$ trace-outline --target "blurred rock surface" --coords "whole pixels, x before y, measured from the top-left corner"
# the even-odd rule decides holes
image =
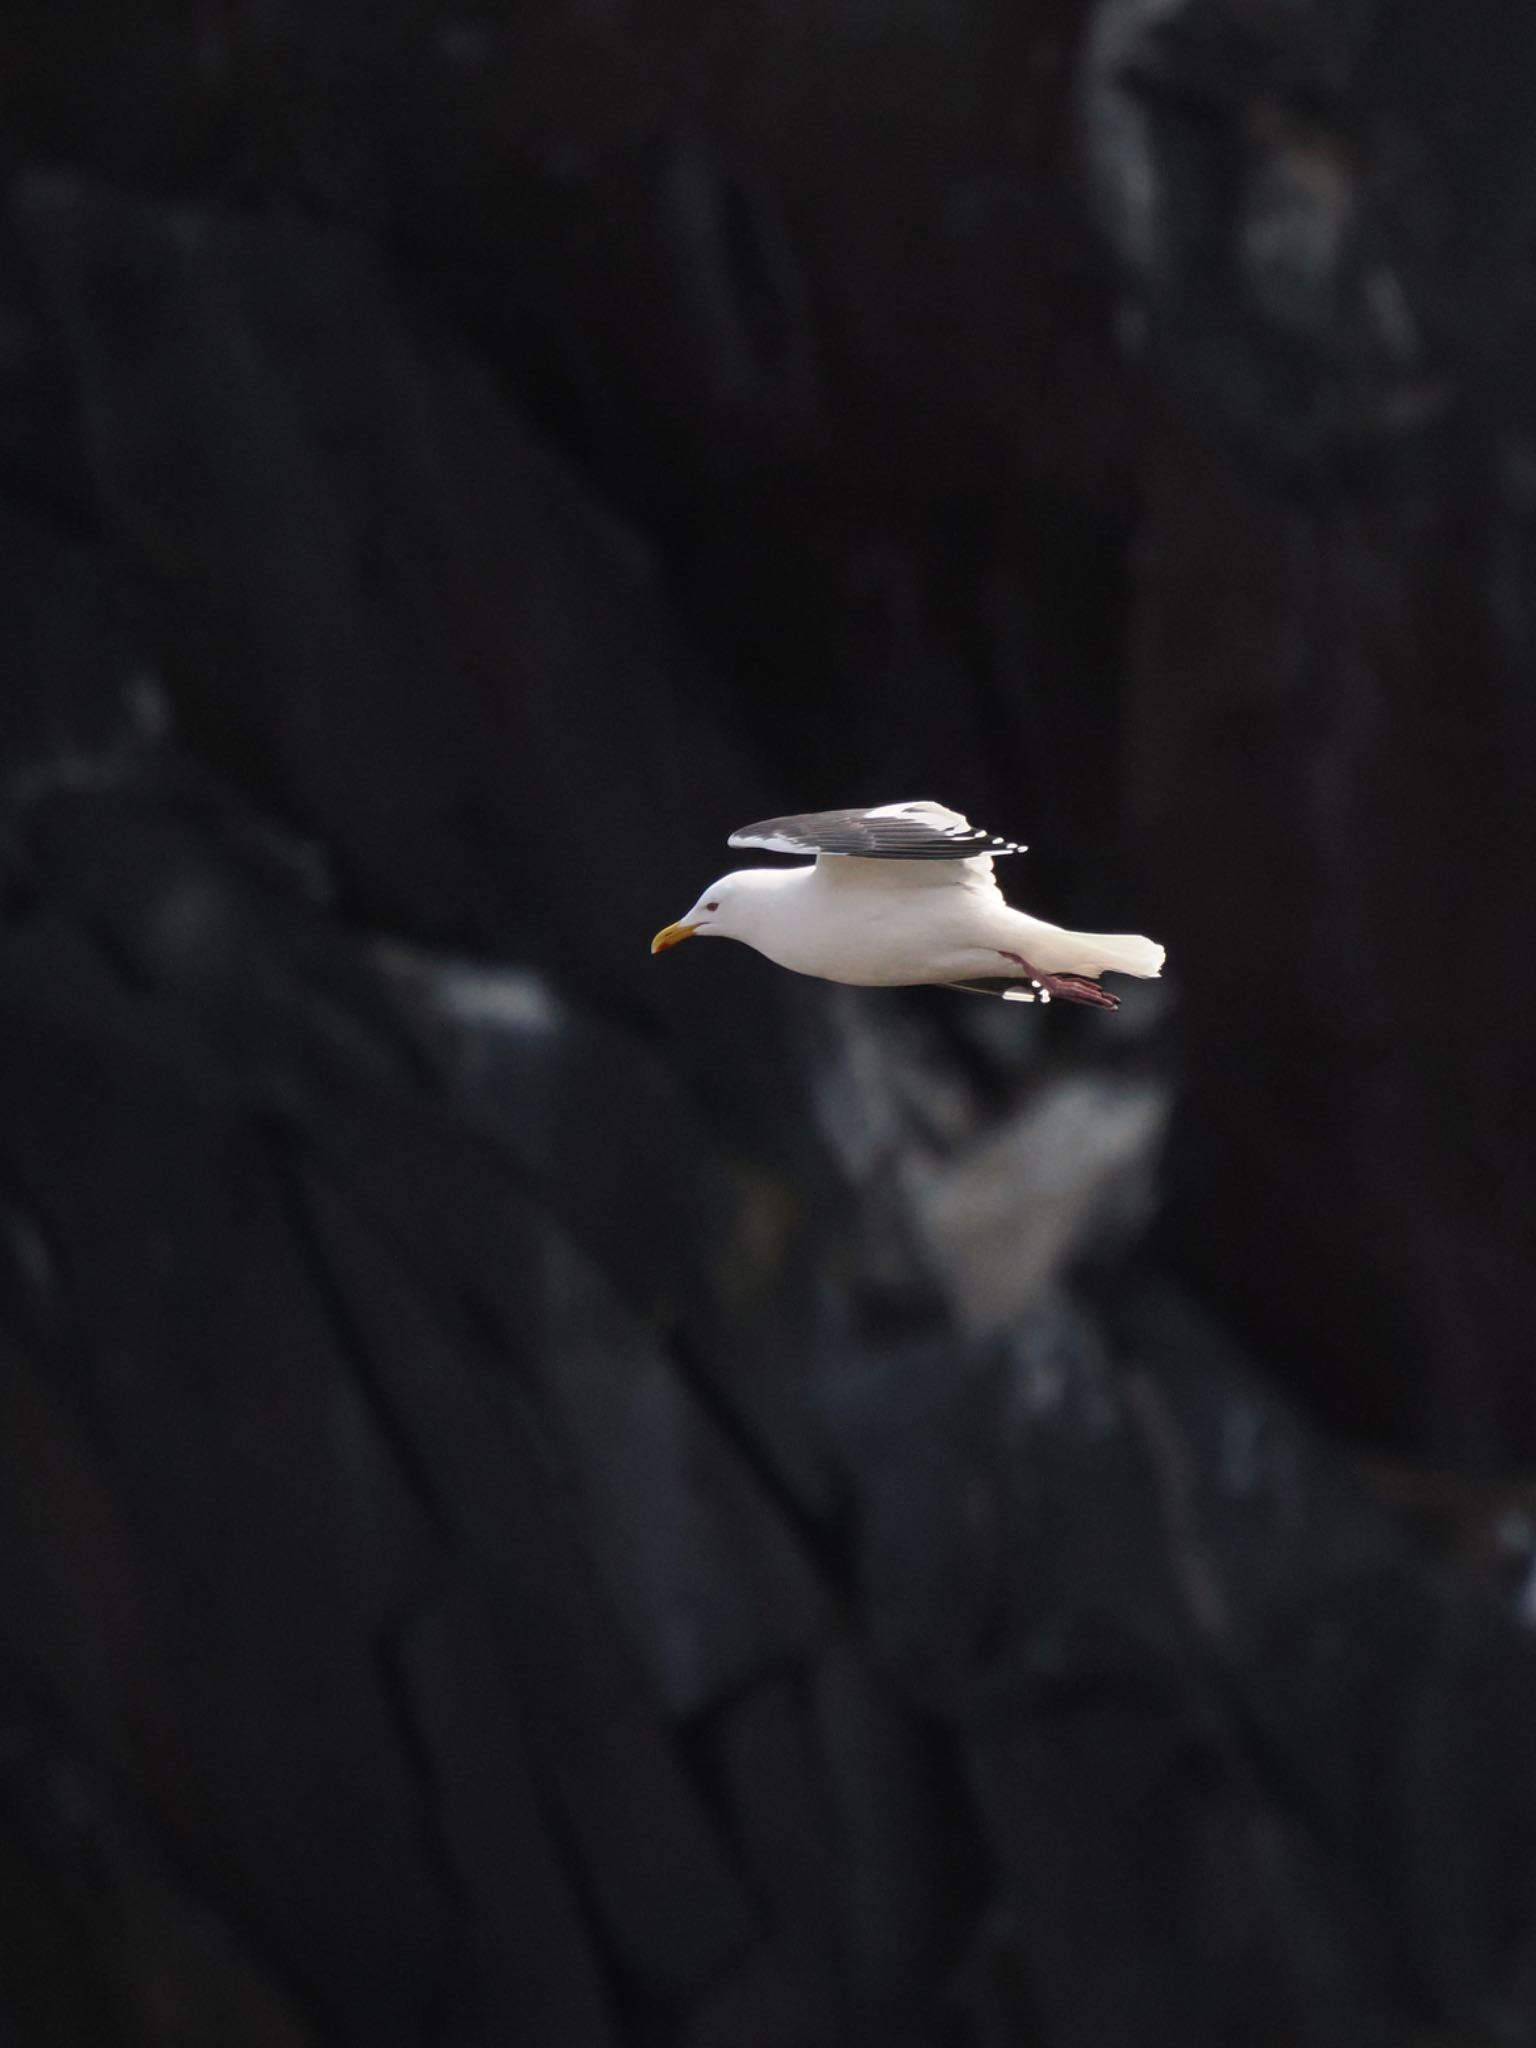
[[[1532,25],[1521,8],[1221,3],[677,6],[25,5],[0,21],[6,184],[0,231],[0,1456],[0,1884],[10,1919],[0,2029],[19,2043],[748,2048],[1367,2048],[1536,2038],[1536,1671],[1520,1471],[1532,1448],[1531,1115],[1522,1021],[1530,845]],[[1158,931],[1175,972],[1112,1020],[799,984],[730,947],[645,956],[745,816],[929,792],[1036,843],[1013,881],[1047,915]]]

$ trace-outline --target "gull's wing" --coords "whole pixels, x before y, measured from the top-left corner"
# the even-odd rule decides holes
[[[1022,978],[998,979],[983,977],[948,982],[938,985],[964,992],[997,997],[1007,1001],[1051,1003],[1053,993],[1042,988],[1038,982]],[[1088,976],[1064,975],[1051,978],[1055,999],[1105,1010],[1118,1010],[1121,999]]]
[[[958,860],[1026,851],[1023,846],[1004,840],[970,824],[963,816],[931,801],[914,801],[864,809],[853,808],[778,818],[741,828],[730,835],[728,844],[786,853],[912,860]]]
[[[1024,1003],[1036,1001],[1038,992],[1034,983],[1018,978],[1010,980],[976,978],[939,984],[950,989]]]

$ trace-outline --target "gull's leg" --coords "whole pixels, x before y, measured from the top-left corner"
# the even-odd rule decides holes
[[[1041,1002],[1049,1002],[1052,998],[1108,1010],[1116,1010],[1120,1005],[1120,998],[1089,977],[1070,974],[1048,974],[1039,970],[1018,954],[998,949],[1000,957],[1016,964],[1038,989]]]

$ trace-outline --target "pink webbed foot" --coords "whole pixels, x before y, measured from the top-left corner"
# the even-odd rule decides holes
[[[1119,1009],[1121,999],[1090,977],[1071,974],[1046,974],[1037,969],[1023,957],[1013,953],[1000,950],[1000,957],[1015,963],[1030,979],[1043,1003],[1053,998],[1082,1005],[1111,1011]]]

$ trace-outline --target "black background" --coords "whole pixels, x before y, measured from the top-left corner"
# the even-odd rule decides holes
[[[1520,0],[1100,0],[534,0],[15,5],[0,20],[0,2034],[18,2043],[733,2048],[1402,2048],[1536,2039],[1529,1463],[1535,1439],[1531,894],[1536,743],[1536,18]],[[799,983],[733,946],[648,957],[749,817],[923,795],[1031,844],[1007,886],[1045,916],[1164,939],[1171,968],[1113,1018]]]

